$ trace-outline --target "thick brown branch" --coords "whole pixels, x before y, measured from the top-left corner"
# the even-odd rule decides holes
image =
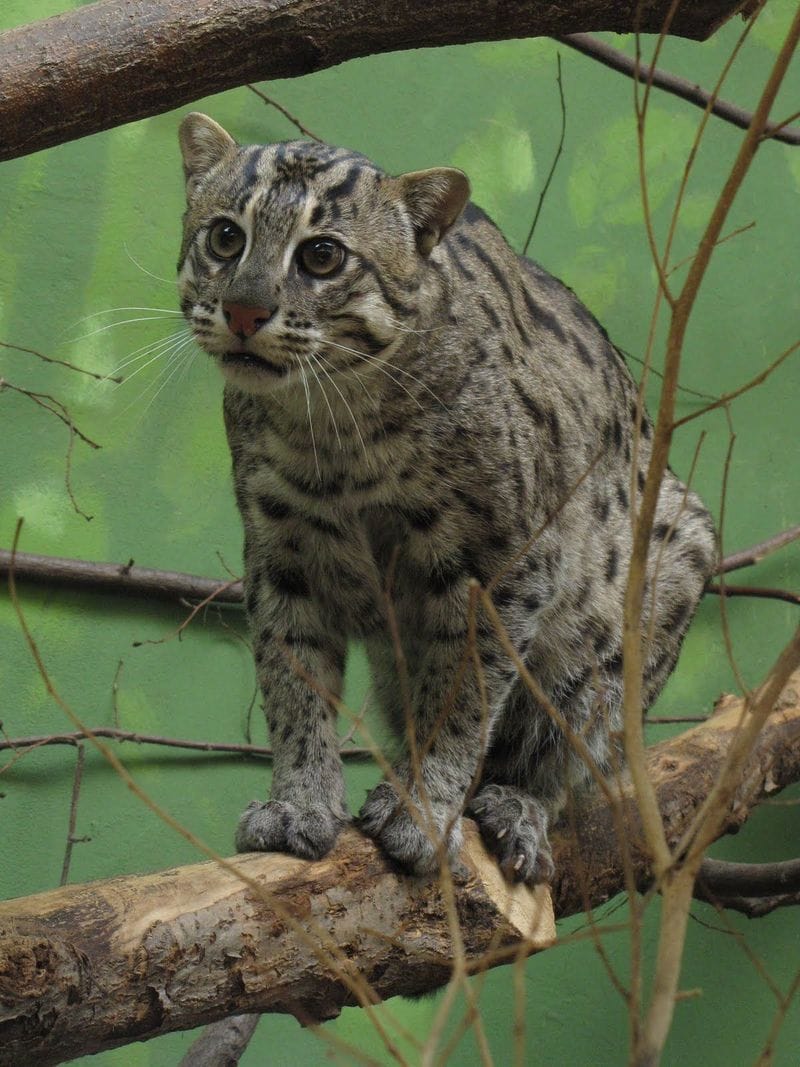
[[[694,889],[694,898],[708,902],[719,908],[739,911],[751,918],[761,917],[779,908],[800,905],[800,859],[774,863],[756,864],[727,862],[707,858],[702,863]]]
[[[706,858],[702,863],[698,876],[700,887],[710,895],[721,899],[732,896],[772,896],[800,891],[800,859],[796,859],[771,863],[738,863]]]
[[[213,93],[254,81],[307,74],[359,56],[418,47],[599,30],[658,32],[670,5],[668,0],[645,0],[640,4],[611,4],[593,0],[547,5],[511,0],[501,5],[475,0],[453,0],[440,4],[411,0],[295,0],[266,4],[261,0],[101,0],[55,17],[0,33],[0,159],[8,159],[150,115],[159,114]],[[670,28],[674,34],[703,40],[739,7],[738,0],[701,0],[679,6]]]
[[[351,959],[379,998],[422,992],[446,981],[454,965],[445,894],[437,886],[394,873],[369,840],[348,829],[333,854],[317,864],[278,855],[246,855],[234,861],[271,896],[259,897],[230,871],[212,862],[166,872],[69,887],[0,905],[0,1064],[43,1065],[239,1013],[288,1011],[308,1021],[332,1017],[353,997],[343,971]],[[480,850],[472,824],[467,824],[469,880],[456,887],[456,905],[469,971],[500,963],[533,947],[522,935],[535,926],[534,945],[544,947],[553,934],[546,891],[508,890],[494,864]],[[707,723],[647,751],[669,842],[676,842],[686,830],[721,764],[741,716],[742,701],[726,696]],[[576,836],[562,831],[553,836],[559,872],[552,891],[557,915],[568,915],[608,899],[623,887],[623,874],[609,804],[593,796],[576,805]],[[760,798],[800,778],[800,673],[796,674],[756,742],[724,831],[739,827]],[[630,784],[622,780],[619,800],[628,830],[627,842],[637,884],[648,885],[650,874]],[[327,962],[313,946],[327,946]],[[341,963],[332,967],[330,951]]]

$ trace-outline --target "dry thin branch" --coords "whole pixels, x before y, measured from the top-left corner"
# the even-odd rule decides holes
[[[77,817],[77,812],[85,759],[85,748],[82,743],[78,743],[68,825],[66,845],[59,885],[65,885],[68,879],[73,847],[76,842],[90,840],[86,837],[76,838],[75,833]]]
[[[526,256],[538,222],[544,202],[564,147],[566,128],[566,110],[562,77],[561,56],[557,53],[557,81],[561,119],[561,123],[559,141],[548,173],[538,199],[537,205],[531,225],[522,249],[522,255]]]
[[[624,32],[636,29],[657,32],[664,22],[667,0],[646,0],[638,5],[601,4],[594,0],[574,0],[554,6],[519,1],[498,5],[475,0],[450,0],[436,5],[423,0],[373,0],[368,4],[328,0],[267,4],[260,0],[101,0],[43,21],[0,33],[0,68],[4,73],[0,110],[0,159],[7,159],[174,108],[225,89],[270,79],[297,76],[329,67],[356,57],[398,50],[468,42],[570,33],[587,28]],[[705,0],[701,3],[681,4],[671,32],[703,40],[738,9],[738,0]]]
[[[637,105],[641,177],[649,237],[660,282],[659,301],[666,299],[672,309],[664,365],[664,383],[653,436],[652,448],[640,510],[634,525],[632,554],[626,589],[623,631],[624,728],[625,747],[649,846],[663,899],[656,966],[649,1004],[641,1028],[637,1027],[632,1056],[636,1065],[657,1065],[672,1022],[694,878],[710,834],[725,817],[747,744],[753,744],[774,687],[795,656],[795,642],[786,650],[765,684],[758,692],[747,729],[739,732],[721,778],[711,791],[713,807],[704,806],[696,822],[698,829],[686,861],[675,865],[645,763],[641,726],[643,658],[640,634],[650,537],[673,432],[675,399],[685,336],[699,289],[729,211],[760,144],[762,134],[800,36],[800,9],[796,14],[772,68],[747,131],[710,218],[679,295],[670,294],[664,275],[664,265],[655,246],[646,198],[647,191],[643,163],[643,135],[646,106]]]
[[[111,381],[119,383],[124,380],[120,377],[113,377],[100,374],[81,367],[70,362],[58,359],[48,356],[37,350],[30,348],[21,346],[0,340],[0,347],[33,355],[47,363],[61,366],[81,374],[89,376],[99,381]]]
[[[707,584],[705,592],[716,595],[728,597],[733,596],[759,598],[780,600],[800,606],[800,595],[783,589],[742,585],[731,585],[727,583],[723,585]]]
[[[800,348],[800,341],[797,341],[784,350],[780,355],[751,380],[734,390],[721,396],[711,403],[676,420],[672,429],[676,429],[693,420],[721,407],[727,406],[730,402],[761,384],[791,355]]]
[[[741,129],[748,129],[754,115],[729,101],[720,100],[700,86],[670,72],[641,63],[637,64],[635,59],[592,35],[583,32],[569,35],[556,36],[556,40],[622,74],[670,93],[704,110],[708,108],[712,114]],[[800,145],[800,129],[784,128],[798,116],[793,115],[779,123],[768,123],[762,136],[793,145]]]
[[[202,600],[214,594],[216,603],[237,604],[243,600],[242,584],[195,576],[190,574],[139,567],[131,560],[125,564],[102,563],[18,552],[16,556],[15,573],[18,580],[24,579],[47,583],[66,584],[103,591],[170,600]],[[12,552],[0,548],[0,575],[9,573]],[[224,592],[220,591],[222,586],[227,586]]]
[[[92,735],[101,738],[144,745],[161,746],[210,753],[224,753],[266,758],[272,758],[273,752],[271,747],[240,743],[215,742],[176,738],[125,730],[113,727],[100,726],[89,729]],[[0,740],[0,750],[16,750],[36,748],[53,745],[67,745],[80,746],[87,735],[79,731],[15,737],[4,736]],[[357,759],[372,758],[372,749],[345,744],[339,751],[344,758]]]
[[[93,449],[99,449],[101,446],[86,435],[77,427],[65,405],[52,395],[38,392],[14,385],[6,379],[0,377],[0,394],[6,389],[26,397],[38,406],[54,415],[68,427],[69,435],[65,459],[65,487],[74,511],[89,522],[93,517],[82,510],[78,504],[72,486],[72,457],[75,438],[79,438]]]
[[[302,124],[300,120],[281,104],[266,94],[262,90],[251,84],[247,84],[246,87],[268,105],[276,109],[292,124],[303,134],[315,141],[322,143],[323,139],[319,137]]]
[[[721,574],[755,565],[768,555],[789,544],[800,539],[800,525],[789,528],[749,548],[741,550],[726,557],[721,560],[716,570],[715,574]]]
[[[18,580],[26,580],[48,584],[65,584],[75,587],[176,601],[200,601],[212,598],[218,604],[240,604],[244,596],[241,582],[230,582],[178,572],[136,566],[132,559],[125,565],[17,552],[16,557],[16,576]],[[750,547],[738,551],[721,560],[715,573],[722,574],[756,564],[768,555],[800,538],[800,526],[794,526]],[[10,551],[0,548],[0,576],[8,573],[11,557]]]

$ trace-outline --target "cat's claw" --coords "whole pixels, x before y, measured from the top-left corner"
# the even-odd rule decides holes
[[[237,851],[278,851],[309,859],[319,859],[326,855],[334,844],[344,822],[323,805],[298,806],[288,801],[272,800],[266,802],[252,801],[241,815],[236,831],[235,842]]]
[[[422,876],[429,876],[439,872],[442,856],[441,844],[443,835],[448,833],[443,856],[452,867],[455,863],[462,841],[459,818],[453,820],[450,812],[434,806],[431,813],[434,823],[428,832],[424,824],[431,819],[421,804],[416,818],[412,817],[406,804],[390,782],[382,782],[370,792],[358,816],[357,823],[361,830],[379,844],[389,857],[411,873]]]
[[[524,882],[531,885],[552,880],[555,870],[547,834],[549,818],[546,809],[538,800],[511,786],[490,785],[483,788],[467,807],[466,813],[477,821],[485,846],[496,858],[505,877],[511,882]]]

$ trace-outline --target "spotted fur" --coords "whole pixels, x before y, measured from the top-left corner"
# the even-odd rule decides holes
[[[461,172],[443,168],[392,178],[360,154],[309,142],[240,147],[213,120],[194,114],[180,127],[188,200],[179,270],[181,306],[201,346],[217,360],[226,378],[224,413],[244,534],[246,604],[275,757],[271,800],[251,803],[238,824],[237,846],[319,857],[331,847],[347,814],[332,698],[339,695],[348,639],[360,639],[368,651],[379,701],[399,741],[395,775],[367,795],[359,825],[409,870],[426,874],[437,865],[437,843],[453,857],[460,843],[459,819],[466,804],[509,877],[535,883],[553,874],[547,834],[567,789],[586,780],[586,768],[524,683],[483,611],[473,620],[482,673],[468,660],[471,582],[488,586],[510,640],[551,701],[605,770],[613,758],[612,734],[620,728],[622,602],[631,549],[631,511],[642,490],[653,429],[624,362],[604,331],[572,292],[538,265],[515,254],[488,217],[468,201],[469,185]],[[712,521],[698,497],[669,472],[661,489],[651,548],[645,620],[645,706],[653,702],[671,671],[715,556]],[[340,268],[321,278],[303,267],[305,242],[328,238],[345,251]],[[209,233],[222,219],[241,230],[239,255],[221,261],[209,247]]]

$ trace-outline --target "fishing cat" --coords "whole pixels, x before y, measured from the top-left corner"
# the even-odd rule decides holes
[[[515,254],[489,218],[469,201],[469,182],[462,172],[445,167],[391,177],[360,154],[308,141],[241,147],[213,120],[194,112],[179,129],[188,199],[179,269],[181,308],[201,347],[216,359],[226,379],[224,413],[243,525],[246,605],[274,755],[271,800],[251,803],[237,825],[237,847],[322,857],[348,819],[334,713],[349,638],[364,642],[378,699],[401,746],[394,773],[367,795],[358,825],[409,871],[426,874],[459,849],[461,811],[471,814],[508,878],[534,883],[553,876],[548,830],[569,788],[587,780],[586,767],[546,708],[551,704],[607,771],[621,720],[621,609],[631,549],[631,511],[643,488],[653,429],[623,360],[601,327],[570,290],[536,264]],[[672,668],[716,555],[712,520],[698,497],[668,472],[660,491],[650,555],[645,619],[644,705],[656,699]],[[484,608],[474,609],[476,582],[489,591],[508,641],[541,687],[537,701]]]

